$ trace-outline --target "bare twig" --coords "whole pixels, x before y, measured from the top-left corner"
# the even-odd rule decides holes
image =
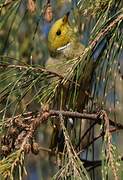
[[[75,112],[67,111],[51,110],[50,110],[46,113],[48,113],[48,117],[56,116],[60,116],[58,115],[61,114],[66,117],[76,118],[81,119],[85,119],[85,120],[87,119],[95,122],[95,121],[99,124],[101,124],[102,120],[103,121],[105,120],[101,118],[100,113],[96,114],[95,112],[95,114],[93,113],[94,114],[84,113]],[[31,118],[35,119],[35,117],[40,117],[40,113],[38,112],[26,112],[28,113],[21,114],[16,116],[12,118],[7,119],[6,121],[7,123],[13,120],[14,119],[20,118],[20,117],[24,119],[33,119]],[[114,122],[113,120],[109,119],[109,122],[111,126],[114,126],[119,129],[123,129],[123,125],[119,123]],[[47,120],[46,118],[44,121]]]
[[[101,133],[93,139],[91,139],[93,140],[89,142],[85,147],[85,150],[87,148],[97,140],[105,135],[105,132],[103,132]],[[119,130],[118,128],[112,128],[108,131],[111,133],[113,133]]]

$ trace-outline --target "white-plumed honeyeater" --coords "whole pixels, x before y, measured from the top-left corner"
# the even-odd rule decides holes
[[[69,22],[68,17],[69,17],[69,13],[68,13],[56,21],[52,26],[49,32],[48,37],[48,47],[50,54],[51,55],[46,64],[46,68],[49,70],[54,72],[64,77],[67,72],[71,69],[74,62],[75,61],[71,61],[71,63],[65,63],[72,59],[79,57],[83,52],[85,48],[79,41],[79,39],[75,33]],[[78,93],[78,102],[74,102],[77,104],[77,111],[82,112],[86,102],[87,96],[87,92],[89,88],[89,84],[91,77],[93,66],[93,61],[87,66],[89,67],[84,68],[84,71],[88,70],[89,71],[84,73],[86,74],[82,76],[80,84],[81,87],[79,89],[80,93]],[[82,121],[82,126],[81,130],[83,135],[85,131],[86,131],[90,124],[89,121],[84,121],[83,123]],[[88,134],[85,139],[84,139],[82,143],[82,147],[84,148],[85,140],[86,142],[88,138]],[[63,107],[62,107],[65,111],[67,102],[64,102],[63,103]],[[51,142],[51,146],[49,147],[55,147],[54,142]],[[64,91],[67,91],[67,85],[64,89]],[[68,94],[64,92],[64,96],[67,95]],[[53,135],[53,140],[54,138],[56,143],[56,137],[55,139]],[[55,133],[56,131],[56,125],[55,127]],[[66,98],[64,97],[63,102]]]

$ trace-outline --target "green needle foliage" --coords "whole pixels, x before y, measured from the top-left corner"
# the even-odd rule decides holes
[[[81,138],[82,124],[80,118],[74,117],[74,126],[70,129],[69,124],[66,125],[66,119],[60,114],[56,119],[61,122],[60,126],[65,140],[63,152],[53,152],[60,161],[59,169],[53,177],[53,179],[109,179],[113,176],[115,180],[122,179],[122,151],[120,135],[122,135],[122,129],[118,129],[118,124],[123,125],[122,118],[123,97],[122,93],[123,87],[122,73],[123,30],[123,2],[119,0],[77,0],[74,6],[74,1],[67,2],[68,8],[71,7],[72,21],[73,28],[80,34],[84,34],[85,37],[81,39],[87,46],[80,56],[64,62],[63,67],[72,64],[64,76],[45,69],[45,64],[49,56],[47,46],[45,35],[47,33],[44,27],[48,24],[50,26],[53,22],[45,22],[44,17],[49,4],[55,10],[54,14],[55,18],[59,17],[58,8],[64,6],[60,0],[59,2],[24,0],[2,0],[0,3],[0,121],[1,151],[0,170],[1,178],[22,179],[25,171],[25,157],[30,151],[34,154],[39,153],[35,139],[35,135],[44,134],[45,138],[41,143],[49,147],[49,139],[52,129],[52,118],[47,117],[47,123],[43,127],[42,122],[39,122],[41,118],[40,111],[43,106],[48,105],[48,108],[56,109],[60,112],[64,103],[65,105],[65,110],[72,112],[78,111],[78,106],[84,107],[87,114],[97,113],[104,109],[101,117],[100,126],[97,121],[94,124],[90,121],[91,128],[84,134],[88,135],[88,143],[85,150],[85,157],[81,145],[82,136]],[[95,157],[100,158],[100,168],[96,163]],[[97,137],[97,133],[100,138],[100,143],[94,143]],[[81,99],[86,95],[84,104],[81,104]],[[114,122],[115,126],[113,128],[110,124],[110,119]],[[119,135],[115,134],[111,134],[116,131],[120,131]],[[34,3],[30,7],[29,3]],[[84,88],[89,91],[84,92]],[[52,167],[47,165],[47,169]],[[92,63],[94,64],[92,69]],[[91,160],[93,165],[89,161]],[[46,125],[46,130],[44,127]]]

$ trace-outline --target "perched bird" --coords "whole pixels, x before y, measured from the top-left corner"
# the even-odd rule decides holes
[[[48,37],[48,48],[50,53],[50,57],[47,62],[46,65],[46,69],[47,69],[56,73],[63,76],[64,77],[68,71],[73,67],[74,61],[72,61],[69,64],[69,60],[79,57],[81,55],[85,48],[80,42],[79,39],[75,33],[69,22],[68,17],[69,19],[69,13],[68,13],[56,21],[52,26],[49,32]],[[92,61],[87,64],[87,67],[83,68],[81,74],[79,91],[77,101],[79,102],[75,102],[77,111],[82,112],[84,108],[88,98],[87,94],[85,92],[89,91],[89,86],[93,69],[93,61]],[[67,92],[69,88],[68,84],[63,86],[63,90],[64,92],[62,107],[63,110],[66,110],[67,100]],[[90,121],[81,121],[80,125],[82,125],[81,131],[81,136],[82,136],[90,125]],[[89,135],[86,135],[86,138],[83,139],[82,147],[84,148],[84,144],[86,144],[88,140]],[[57,135],[59,134],[57,133],[56,132],[56,126],[58,126],[58,132],[59,130],[58,119],[54,130]],[[51,139],[51,142],[53,149],[55,146]],[[56,139],[53,135],[53,139],[55,139],[55,143],[56,143]],[[61,109],[58,106],[54,108],[56,108]]]
[[[68,12],[65,16],[59,19],[54,23],[49,32],[48,37],[48,48],[51,56],[48,60],[46,64],[46,67],[49,69],[62,75],[64,75],[66,72],[72,65],[72,63],[70,67],[70,64],[63,67],[64,62],[68,60],[72,59],[80,55],[84,49],[84,47],[79,41],[77,37],[69,23],[68,19],[69,15],[69,13]]]

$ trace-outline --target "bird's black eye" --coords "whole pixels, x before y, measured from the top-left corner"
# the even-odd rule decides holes
[[[61,35],[61,30],[59,29],[56,33],[58,36]]]

